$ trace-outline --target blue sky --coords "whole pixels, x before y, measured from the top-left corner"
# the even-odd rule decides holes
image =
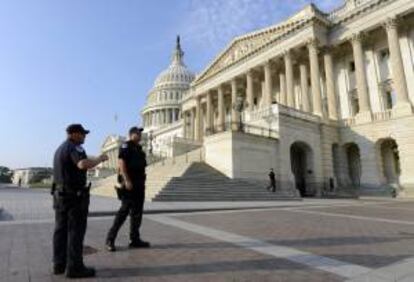
[[[200,72],[228,43],[235,36],[276,23],[311,2],[306,0],[150,0],[1,0],[0,8],[0,164],[14,168],[32,166],[49,166],[55,149],[65,138],[64,130],[68,123],[80,122],[92,131],[84,145],[89,154],[97,154],[105,137],[110,134],[123,134],[132,125],[140,123],[139,110],[144,104],[146,95],[158,73],[168,65],[177,34],[181,34],[186,64],[193,72]],[[342,0],[315,0],[316,4],[326,12],[339,5]]]

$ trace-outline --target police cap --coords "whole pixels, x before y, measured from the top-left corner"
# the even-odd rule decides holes
[[[137,127],[133,126],[135,127],[131,127],[129,131],[129,133],[130,135],[135,133],[139,134],[140,133],[144,130],[142,127]]]
[[[81,124],[72,124],[67,127],[66,131],[68,134],[77,133],[87,134],[91,131],[85,129]]]

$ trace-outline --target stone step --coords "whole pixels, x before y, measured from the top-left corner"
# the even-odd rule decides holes
[[[269,191],[265,189],[261,190],[249,189],[202,189],[185,189],[185,190],[180,187],[175,188],[177,189],[164,189],[159,193],[211,193],[269,193]],[[279,192],[280,190],[279,189],[277,193],[290,193],[290,191],[287,191]]]
[[[291,196],[287,197],[256,197],[253,199],[250,197],[211,197],[202,196],[203,197],[182,197],[178,200],[181,202],[205,202],[209,201],[220,202],[224,202],[245,201],[279,201],[296,200],[300,200],[300,198]],[[153,200],[155,202],[168,201],[172,201],[176,202],[178,198],[174,197],[158,197]]]

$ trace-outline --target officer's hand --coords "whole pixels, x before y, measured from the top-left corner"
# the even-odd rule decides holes
[[[107,161],[109,159],[107,155],[105,154],[103,154],[99,156],[99,160],[102,162]]]
[[[131,181],[127,181],[126,180],[125,185],[126,190],[132,190],[133,188],[132,182]]]

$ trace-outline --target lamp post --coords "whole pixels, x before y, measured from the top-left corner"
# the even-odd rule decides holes
[[[242,114],[244,107],[248,106],[247,105],[247,102],[244,102],[244,98],[240,95],[238,95],[235,102],[233,104],[233,109],[238,112],[239,120],[238,131],[240,132],[244,131],[243,130]]]
[[[273,112],[272,106],[271,106],[267,109],[267,113],[263,116],[265,120],[269,127],[269,139],[271,136],[271,131],[272,123],[275,121],[277,121],[277,118]]]

